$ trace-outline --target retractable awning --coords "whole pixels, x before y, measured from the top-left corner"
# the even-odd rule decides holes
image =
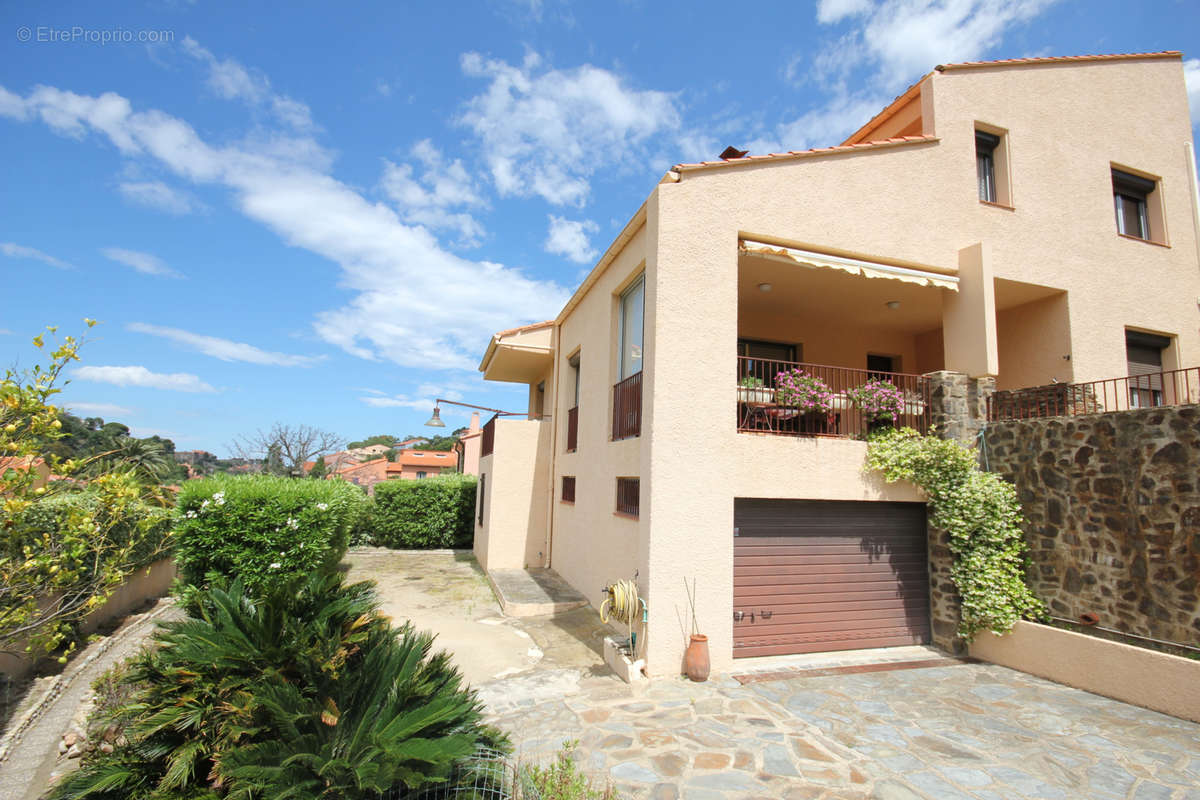
[[[929,271],[886,264],[743,239],[739,243],[740,253],[783,262],[807,268],[819,269],[828,268],[867,278],[897,280],[909,283],[958,291],[959,277]]]

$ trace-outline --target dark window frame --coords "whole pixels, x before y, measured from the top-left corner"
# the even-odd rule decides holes
[[[617,477],[616,482],[616,503],[615,514],[635,518],[640,518],[640,478],[634,477]]]
[[[576,476],[571,476],[563,475],[560,494],[560,500],[564,503],[574,504],[576,500]]]
[[[979,201],[987,203],[998,204],[998,190],[996,181],[995,158],[995,152],[1001,143],[1001,136],[976,129],[975,134],[976,163]]]
[[[1111,173],[1117,229],[1119,234],[1152,242],[1148,210],[1149,197],[1157,190],[1157,181],[1112,167]]]
[[[484,509],[486,490],[486,473],[480,475],[478,486],[478,523],[481,527],[484,523]]]

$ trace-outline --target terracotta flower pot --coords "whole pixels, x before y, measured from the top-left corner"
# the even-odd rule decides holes
[[[688,677],[693,681],[702,682],[708,678],[710,671],[710,661],[707,635],[693,634],[685,654],[685,670]]]

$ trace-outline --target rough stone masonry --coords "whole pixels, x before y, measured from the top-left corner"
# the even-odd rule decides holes
[[[1031,586],[1055,616],[1076,619],[1088,611],[1099,615],[1099,625],[1129,633],[1195,646],[1200,642],[1200,406],[1191,405],[1073,416],[989,423],[984,431],[984,465],[1015,484],[1027,522],[1025,529],[1033,563]]]

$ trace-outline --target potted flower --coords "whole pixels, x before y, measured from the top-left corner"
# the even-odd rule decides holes
[[[832,410],[834,396],[832,390],[824,381],[800,368],[778,373],[776,377],[775,401],[780,405],[795,408],[802,413],[827,417]]]
[[[740,380],[738,391],[738,403],[773,403],[773,390],[765,387],[762,379],[748,374]]]
[[[891,426],[903,412],[905,407],[905,400],[903,392],[890,382],[874,377],[866,383],[847,390],[846,395],[860,410],[871,431]]]

